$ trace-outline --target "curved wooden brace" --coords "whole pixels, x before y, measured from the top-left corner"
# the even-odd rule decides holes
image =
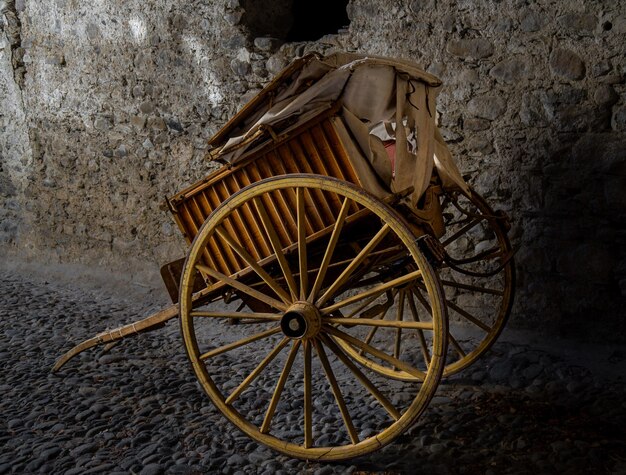
[[[158,328],[171,319],[178,316],[178,305],[172,305],[139,321],[111,330],[103,332],[78,344],[58,359],[51,371],[54,374],[71,359],[80,353],[88,349],[105,343],[109,344],[120,340],[126,337],[132,336]]]

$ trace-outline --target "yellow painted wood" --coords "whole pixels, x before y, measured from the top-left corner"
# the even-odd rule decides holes
[[[351,360],[335,342],[332,338],[325,335],[321,337],[321,339],[356,377],[369,392],[387,411],[392,418],[397,421],[400,419],[401,415],[400,413],[391,402]]]
[[[210,220],[203,226],[191,247],[181,281],[181,297],[180,301],[181,327],[186,349],[198,381],[219,410],[246,434],[273,449],[291,456],[311,460],[342,460],[371,452],[389,443],[409,427],[423,411],[434,393],[444,365],[443,357],[447,341],[444,337],[447,323],[440,285],[434,272],[416,245],[413,234],[391,208],[357,187],[331,178],[306,175],[294,175],[263,180],[222,203],[213,213]],[[262,421],[254,421],[236,409],[241,392],[260,376],[267,374],[268,360],[273,360],[278,353],[278,341],[248,377],[244,378],[245,386],[232,397],[232,391],[225,395],[211,377],[212,368],[200,357],[207,352],[201,351],[195,335],[193,312],[199,311],[192,308],[191,295],[197,268],[203,271],[202,255],[217,229],[230,231],[220,223],[247,205],[251,213],[263,213],[252,203],[267,194],[279,191],[295,200],[298,188],[302,188],[304,198],[316,195],[311,191],[322,192],[338,204],[333,223],[322,230],[316,227],[306,231],[307,265],[310,257],[308,253],[320,236],[332,236],[342,206],[347,207],[345,223],[352,222],[362,216],[389,224],[389,230],[410,258],[416,270],[390,284],[374,285],[375,291],[370,295],[366,289],[359,289],[359,299],[368,299],[376,293],[395,290],[416,278],[422,278],[427,286],[429,299],[433,301],[433,357],[423,382],[418,385],[415,398],[400,410],[394,407],[389,398],[377,384],[363,373],[352,360],[329,336],[342,340],[332,332],[343,332],[327,324],[310,340],[293,340],[290,353],[279,377]],[[305,387],[306,397],[314,401],[316,388],[313,384],[313,373],[320,367],[314,365],[312,352],[310,368],[306,354],[314,347],[337,403],[338,430],[346,428],[348,442],[336,446],[318,447],[312,437],[316,423],[316,411],[302,408],[301,416],[307,420],[304,437],[298,442],[273,434],[271,428],[276,421],[275,414],[282,410],[281,398],[286,397],[286,388],[291,386],[292,364],[301,349],[305,362],[305,374],[311,372],[310,388]],[[341,395],[340,383],[328,372],[317,344],[327,348],[338,357],[336,364],[342,365],[361,382],[363,396],[372,395],[390,414],[388,424],[376,433],[360,441],[357,435],[360,428],[355,427],[346,402]],[[247,285],[240,281],[246,270],[227,276],[220,276],[215,269],[209,269],[212,278],[226,279],[220,282],[223,288],[231,288],[259,298],[254,292],[268,293],[262,300],[277,306],[286,304],[274,298],[274,291],[269,287]],[[299,264],[298,242],[281,249],[283,254]],[[270,274],[279,285],[285,284],[285,277],[275,256],[275,270],[281,273],[280,278]],[[300,275],[293,275],[297,286],[296,296],[288,295],[296,301],[301,295]],[[338,262],[346,260],[345,256],[337,256],[328,260],[327,270]],[[358,206],[357,215],[349,214],[354,205]],[[259,265],[268,270],[263,261],[269,257],[259,259]],[[247,348],[245,344],[237,348],[242,352]],[[321,318],[340,318],[329,314]],[[363,259],[362,265],[368,265],[369,259]],[[253,217],[262,225],[259,215]],[[278,316],[287,309],[278,309]],[[259,337],[258,332],[247,338]],[[388,254],[380,253],[383,259]],[[212,319],[201,319],[207,323]]]
[[[278,381],[271,399],[262,424],[259,430],[260,434],[267,434],[269,431],[272,419],[289,375],[299,348],[301,344],[300,339],[293,342],[292,347],[287,360]]]
[[[237,341],[214,349],[204,353],[199,356],[199,360],[206,360],[213,357],[241,347],[276,334],[280,332],[280,327],[275,327],[270,329],[250,336]]]
[[[380,295],[391,288],[396,287],[414,280],[421,276],[421,272],[419,269],[408,274],[372,288],[328,306],[321,309],[321,313],[324,315],[330,314],[336,310],[354,303],[373,295]]]
[[[261,362],[225,400],[225,404],[232,404],[236,398],[238,398],[241,394],[260,374],[290,342],[290,338],[284,337],[281,341]]]
[[[375,319],[363,318],[326,317],[323,321],[329,324],[335,324],[344,325],[350,327],[356,327],[362,325],[366,326],[413,330],[433,330],[434,327],[432,323],[422,322],[411,322],[399,320],[393,321],[388,321]]]
[[[196,265],[196,269],[208,275],[217,279],[222,282],[231,286],[240,291],[273,307],[279,310],[286,310],[287,306],[286,304],[277,300],[242,283],[235,278],[227,276],[215,270],[201,264]]]
[[[244,249],[227,233],[218,228],[216,231],[225,242],[232,248],[243,258],[247,265],[251,267],[270,287],[281,299],[284,303],[289,304],[290,302],[290,297],[280,286],[258,263],[248,252]]]
[[[343,203],[340,213],[334,225],[332,233],[318,272],[312,289],[310,295],[309,293],[308,301],[312,303],[316,298],[325,278],[330,262],[333,257],[336,245],[344,225],[349,208],[349,200],[346,198]]]
[[[322,344],[316,339],[314,342],[316,350],[324,370],[325,374],[330,385],[338,407],[341,413],[343,421],[352,443],[355,444],[359,443],[359,438],[355,428],[339,386]]]
[[[298,249],[300,286],[300,291],[299,296],[300,300],[306,300],[308,289],[308,269],[307,258],[306,235],[307,230],[306,225],[304,190],[301,188],[296,188],[297,210]]]
[[[448,339],[452,352],[448,356],[448,361],[444,371],[444,376],[455,374],[472,364],[488,350],[502,330],[508,317],[512,304],[515,274],[512,260],[507,260],[499,272],[502,281],[501,288],[493,288],[448,280],[441,280],[444,289],[462,289],[479,295],[484,294],[500,297],[500,303],[493,308],[492,322],[488,325],[458,304],[446,298],[446,303],[450,310],[484,332],[483,338],[471,344],[464,342],[465,347],[449,332]],[[475,209],[468,212],[468,222],[443,242],[448,245],[465,235],[481,223],[487,223],[487,230],[494,235],[498,245],[466,259],[459,259],[459,262],[471,262],[476,259],[498,259],[502,260],[511,255],[512,250],[504,226],[496,219],[496,214],[480,195],[472,191],[470,195],[463,195]],[[349,345],[342,345],[345,351],[358,361],[383,375],[396,379],[406,381],[414,380],[414,376],[402,371],[377,363],[361,351],[357,351]],[[432,310],[429,303],[423,295],[424,285],[417,281],[407,294],[410,313],[413,319],[418,322],[419,318],[414,299],[417,299],[428,316]],[[427,363],[430,357],[424,332],[418,329],[418,338],[423,359]],[[365,341],[370,342],[375,329],[374,327]],[[467,205],[456,209],[465,209]]]
[[[368,256],[387,234],[389,230],[388,224],[384,224],[382,228],[352,260],[346,268],[320,298],[316,301],[316,305],[320,307],[341,287]]]

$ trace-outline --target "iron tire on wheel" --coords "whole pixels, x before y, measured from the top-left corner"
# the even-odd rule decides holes
[[[504,328],[512,307],[515,284],[515,271],[512,247],[507,234],[508,221],[505,215],[495,212],[477,192],[470,190],[469,195],[457,191],[444,193],[442,201],[444,218],[446,222],[446,234],[440,239],[448,257],[438,270],[449,314],[448,349],[444,377],[457,373],[473,364],[492,346]],[[406,320],[412,321],[427,318],[430,310],[424,299],[424,284],[417,280],[415,284],[399,290],[383,319]],[[421,335],[415,340],[410,340],[401,334],[401,330],[396,330],[396,335],[387,335],[372,342],[378,348],[384,351],[395,346],[397,355],[401,356],[404,350],[413,352],[413,359],[429,359],[426,349],[427,343]],[[386,364],[377,363],[351,346],[343,343],[344,350],[363,365],[391,378],[407,381],[414,380],[415,376]],[[468,330],[475,330],[473,338],[464,337]],[[422,350],[418,353],[414,352],[416,347]]]
[[[328,177],[313,175],[291,175],[264,179],[237,192],[215,209],[200,229],[187,256],[180,288],[180,319],[185,348],[199,383],[221,413],[251,438],[289,456],[312,460],[341,460],[369,453],[391,442],[413,424],[427,406],[438,385],[444,366],[447,325],[446,309],[437,275],[420,251],[410,230],[390,207],[354,185]],[[406,332],[419,330],[430,335],[432,359],[419,370],[407,362],[380,352],[353,335],[356,328],[380,325],[377,320],[345,316],[344,308],[408,285],[419,276],[432,311],[431,323],[424,325],[401,323]],[[404,383],[402,392],[397,390],[399,382],[359,367],[337,342],[346,342],[414,374],[423,373],[423,380]],[[214,304],[207,308],[192,306],[192,288],[200,274],[209,282],[209,291],[217,287],[240,296],[253,311],[225,310]],[[208,254],[217,241],[230,246],[249,267],[228,276],[210,267]],[[273,254],[265,257],[247,244],[238,241],[235,228],[245,220],[250,227],[254,223]],[[372,283],[371,274],[393,271],[399,258],[404,268],[409,261],[414,271],[381,283]],[[222,325],[231,318],[247,324],[233,325],[223,334],[237,339],[227,344],[215,341],[212,325]],[[325,232],[315,232],[312,225],[318,205],[332,222]],[[271,203],[292,203],[293,215],[284,216],[271,208]],[[267,401],[259,400],[258,391],[268,391]],[[246,396],[253,386],[258,393]],[[261,333],[252,329],[263,324]],[[255,369],[242,368],[250,362]],[[282,356],[284,363],[275,365]]]

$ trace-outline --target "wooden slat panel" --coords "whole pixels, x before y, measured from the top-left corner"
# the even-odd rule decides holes
[[[291,244],[297,240],[297,227],[296,218],[294,214],[295,208],[291,208],[287,203],[284,197],[280,192],[277,191],[272,194],[273,200],[277,205],[281,215],[281,222],[284,226],[289,237],[289,241],[287,245]],[[262,160],[257,161],[257,163],[264,176],[276,176],[281,174],[278,164],[281,161],[273,151],[264,156]]]
[[[292,243],[292,242],[287,229],[277,211],[277,205],[269,194],[264,194],[260,198],[264,205],[270,218],[270,220],[279,237],[281,245],[285,247]],[[247,168],[250,178],[256,182],[264,178],[270,177],[272,175],[265,175],[258,166],[262,160],[257,160],[257,161],[250,163]]]
[[[306,142],[299,140],[304,136],[309,135],[307,130],[299,137],[295,138],[288,143],[292,154],[304,173],[318,173],[313,167],[320,169],[320,163],[323,159],[319,154],[312,141]],[[328,226],[334,222],[335,218],[322,192],[315,189],[312,193],[315,198],[315,203],[320,215],[323,220],[324,226]]]
[[[267,177],[297,173],[313,173],[334,177],[360,185],[358,178],[330,120],[327,118],[305,129],[301,129],[281,143],[262,148],[242,161],[231,169],[223,168],[213,173],[196,185],[188,188],[182,198],[174,203],[177,212],[177,222],[191,243],[203,222],[220,203],[244,187]],[[253,207],[244,204],[222,224],[256,260],[262,260],[273,254],[262,224]],[[294,190],[279,190],[263,196],[263,202],[282,245],[288,247],[297,241],[296,198]],[[305,202],[306,234],[310,236],[332,225],[339,214],[341,201],[319,190],[304,193]],[[210,241],[205,259],[207,265],[229,276],[246,267],[245,261],[216,235]],[[358,205],[352,204],[350,213],[358,211]]]
[[[281,190],[280,192],[287,204],[290,210],[292,218],[295,220],[294,212],[297,208],[297,200],[296,195],[294,190],[286,189],[288,190]],[[286,175],[289,173],[285,167],[285,163],[277,157],[276,164],[276,168],[280,175]],[[311,220],[307,218],[305,210],[305,224],[306,234],[309,235],[313,234],[315,232],[310,221]]]
[[[238,268],[238,266],[231,257],[229,265],[224,257],[224,253],[229,251],[222,249],[222,242],[218,241],[213,236],[209,241],[207,247],[211,256],[211,260],[219,267],[212,267],[224,273],[229,270]],[[202,192],[197,194],[196,197],[198,198],[202,197],[204,201],[208,205],[206,209],[206,215],[204,219],[209,215],[211,211],[217,207],[221,201],[219,197],[216,194],[214,188],[207,188]]]
[[[241,210],[235,210],[229,219],[236,230],[239,242],[250,254],[254,258],[258,261],[263,257],[260,254],[252,228],[245,223]],[[235,178],[235,173],[223,178],[222,183],[229,196],[237,192],[240,188]]]
[[[310,195],[309,193],[305,193],[306,211],[307,220],[311,225],[313,232],[316,232],[324,228],[324,223],[322,218],[317,210],[314,199]],[[283,144],[277,151],[287,174],[299,173],[303,173],[305,172],[302,167],[298,166],[298,162],[294,158],[287,146]]]
[[[343,180],[362,186],[346,152],[343,148],[340,140],[335,130],[331,121],[327,120],[322,123],[314,130],[318,130],[323,133],[317,136],[321,144],[330,154],[326,157],[327,161],[333,169],[333,173],[341,173],[345,177]],[[341,171],[335,171],[335,167]],[[317,135],[314,133],[314,137]]]
[[[252,255],[258,255],[259,259],[265,257],[271,254],[270,248],[260,227],[261,225],[256,221],[249,205],[244,205],[234,212],[239,218],[247,230],[247,235],[249,239],[246,244],[251,247],[249,250]],[[241,189],[245,187],[248,180],[244,178],[242,169],[231,175],[238,188]]]
[[[225,252],[233,269],[238,270],[247,266],[244,260],[229,246],[227,242],[218,235],[214,235],[213,239],[214,239],[222,251]],[[224,186],[224,180],[222,180],[213,187],[220,203],[226,200],[230,195]],[[237,236],[237,234],[231,224],[230,220],[224,220],[222,227],[227,230],[230,235]]]
[[[258,217],[255,209],[248,203],[242,205],[242,212],[246,217],[246,221],[256,229],[256,234],[257,240],[255,244],[258,248],[262,250],[261,254],[266,257],[272,254],[271,245],[266,235],[259,217]],[[240,169],[240,178],[245,187],[246,186],[254,182],[248,172],[247,167]]]

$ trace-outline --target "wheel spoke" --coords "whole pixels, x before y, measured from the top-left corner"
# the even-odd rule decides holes
[[[385,283],[369,289],[359,294],[347,298],[341,301],[320,310],[322,315],[327,315],[340,308],[376,294],[380,295],[385,291],[391,288],[396,287],[409,282],[418,278],[421,274],[421,270],[417,270],[410,273]]]
[[[466,284],[445,280],[441,280],[442,285],[452,287],[479,292],[480,293],[484,293],[496,295],[500,296],[504,295],[504,292],[499,290],[487,288],[483,288],[483,287]]]
[[[399,296],[399,300],[396,315],[396,323],[407,323],[409,322],[402,322],[404,306],[405,294],[405,290],[401,290]],[[399,359],[400,355],[401,348],[402,326],[397,326],[396,331],[394,346],[394,357]]]
[[[297,210],[298,249],[300,281],[300,300],[305,300],[307,296],[308,284],[308,268],[307,257],[306,234],[306,220],[305,211],[304,188],[297,188],[296,192]]]
[[[289,337],[285,337],[259,364],[243,381],[228,397],[225,401],[226,404],[232,404],[241,394],[260,374],[274,359],[290,341]]]
[[[465,358],[466,354],[456,339],[448,332],[448,340],[452,345],[457,353],[460,357],[461,358]]]
[[[275,327],[259,333],[258,333],[237,341],[214,349],[207,352],[203,354],[199,357],[202,361],[207,359],[226,352],[270,336],[280,332],[280,327]]]
[[[264,420],[260,429],[260,433],[268,433],[273,417],[281,395],[290,372],[301,342],[300,340],[296,340],[293,345],[278,381],[274,392],[266,413]]]
[[[351,203],[349,199],[345,198],[343,202],[341,210],[333,228],[329,242],[324,255],[312,289],[307,300],[312,303],[315,299],[322,285],[331,260],[342,229]]]
[[[373,338],[375,334],[380,327],[378,326],[373,326],[373,327],[365,338],[364,343],[369,344]],[[390,306],[385,306],[379,313],[376,317],[382,321],[385,318]],[[364,351],[363,349],[359,349],[359,355],[363,355]]]
[[[352,345],[362,349],[366,352],[374,356],[391,364],[397,368],[402,370],[418,378],[422,377],[424,375],[420,371],[406,363],[379,350],[368,344],[366,344],[358,339],[334,327],[327,326],[325,329],[328,333],[345,341]]]
[[[353,317],[367,307],[373,302],[377,299],[378,299],[380,295],[374,295],[356,308],[356,309],[352,311],[347,315],[346,314],[346,318],[351,318]]]
[[[456,265],[463,265],[478,262],[496,259],[502,257],[502,250],[498,247],[492,247],[481,252],[473,256],[467,258],[461,259],[453,259],[452,262]]]
[[[490,327],[472,315],[468,312],[452,302],[446,299],[447,306],[483,330],[488,333],[491,331],[491,327]]]
[[[341,413],[344,424],[345,425],[352,443],[355,444],[359,443],[359,439],[352,420],[346,405],[338,384],[333,372],[322,344],[316,339],[314,342],[317,353],[334,396],[338,407]]]
[[[234,312],[221,312],[217,311],[213,312],[207,311],[194,311],[190,313],[192,317],[224,318],[235,319],[247,319],[270,322],[271,321],[278,321],[283,317],[279,314],[267,313],[256,313]]]
[[[312,426],[312,396],[311,381],[312,377],[311,372],[311,342],[308,340],[304,340],[302,344],[303,348],[304,364],[304,448],[309,448],[313,445]]]
[[[378,389],[333,340],[333,339],[324,335],[321,337],[323,341],[343,363],[355,376],[363,385],[380,403],[384,407],[394,420],[398,420],[401,416],[400,412],[392,404]]]
[[[222,281],[238,290],[279,310],[283,311],[287,311],[287,305],[283,302],[277,300],[261,292],[254,289],[231,277],[229,277],[215,270],[201,264],[197,264],[196,268],[212,277]]]
[[[418,341],[419,339],[422,354],[426,363],[430,365],[431,358],[423,331],[418,329]],[[415,322],[420,322],[419,316],[411,291],[408,294],[408,299],[409,307],[412,317]]]
[[[319,308],[339,289],[352,274],[361,263],[373,250],[387,234],[390,229],[389,225],[386,223],[379,231],[367,244],[348,265],[336,280],[316,302],[316,306]]]
[[[396,329],[427,330],[433,330],[434,328],[433,324],[425,322],[394,321],[382,320],[377,319],[355,318],[333,317],[328,317],[323,319],[323,322],[329,324],[339,324],[348,327],[361,326],[359,325],[378,327],[383,327]]]
[[[284,254],[282,248],[279,238],[275,229],[271,222],[264,205],[258,197],[253,200],[272,247],[286,280],[293,299],[297,299],[298,297],[295,281]]]
[[[485,219],[485,218],[481,216],[474,219],[460,229],[451,236],[441,243],[445,248],[450,244],[455,241]]]
[[[420,302],[420,303],[424,308],[428,314],[432,314],[431,306],[429,304],[421,293],[419,289],[417,287],[419,286],[419,287],[423,289],[423,286],[418,285],[412,289],[414,295]]]
[[[289,296],[283,289],[258,263],[244,248],[234,241],[232,237],[227,233],[218,228],[216,231],[222,239],[224,239],[227,243],[263,280],[281,299],[284,303],[289,304],[291,303]]]
[[[488,333],[491,331],[491,327],[490,327],[451,301],[447,299],[445,299],[447,306],[480,328],[484,331]],[[420,292],[414,289],[415,294],[429,312],[430,307],[423,301],[423,297]],[[425,290],[425,288],[421,283],[416,285],[423,290]]]

